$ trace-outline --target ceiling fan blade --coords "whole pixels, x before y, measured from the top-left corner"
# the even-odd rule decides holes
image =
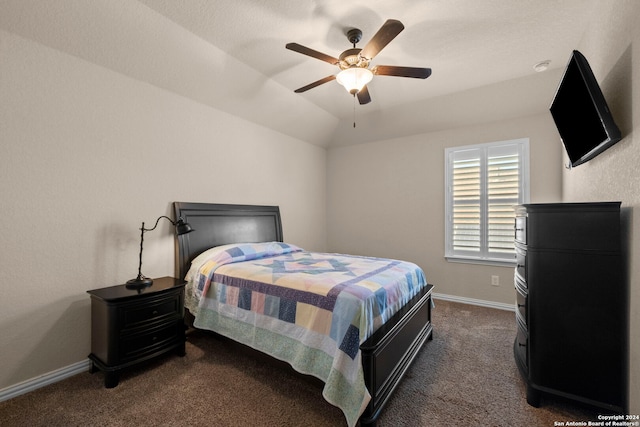
[[[335,65],[339,63],[339,59],[336,58],[317,51],[296,43],[288,43],[285,47],[290,50],[312,57],[329,63]]]
[[[404,29],[404,25],[400,21],[392,19],[388,19],[362,50],[360,53],[361,56],[370,60],[372,59],[390,42]]]
[[[325,83],[335,80],[336,76],[335,75],[331,75],[302,87],[293,91],[296,93],[301,93]]]
[[[431,69],[429,68],[405,67],[401,66],[397,66],[377,65],[371,69],[374,75],[395,76],[403,77],[418,78],[425,79],[431,75]]]
[[[357,97],[360,104],[363,105],[368,103],[371,102],[371,98],[368,89],[366,85],[357,93]]]

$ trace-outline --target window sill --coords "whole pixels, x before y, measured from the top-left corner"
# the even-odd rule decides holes
[[[445,258],[448,262],[459,263],[482,265],[500,266],[505,267],[515,268],[516,264],[516,260],[498,259],[484,259],[463,257],[445,256]]]

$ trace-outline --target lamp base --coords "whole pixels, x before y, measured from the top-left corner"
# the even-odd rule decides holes
[[[152,285],[153,284],[153,280],[149,278],[142,276],[138,276],[137,278],[129,280],[126,283],[126,287],[132,289],[139,289],[148,287]]]

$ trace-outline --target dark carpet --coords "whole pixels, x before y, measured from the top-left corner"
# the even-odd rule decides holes
[[[147,364],[123,372],[116,388],[104,389],[102,373],[83,373],[0,404],[0,426],[343,426],[347,424],[340,410],[323,401],[319,380],[298,374],[286,365],[226,339],[201,331],[193,331],[188,334],[186,357],[167,355]],[[599,411],[557,398],[543,398],[541,408],[530,407],[525,401],[525,388],[514,361],[512,347],[516,331],[514,314],[510,312],[438,300],[433,311],[434,337],[421,351],[379,419],[377,426],[554,426],[555,422],[596,421]]]

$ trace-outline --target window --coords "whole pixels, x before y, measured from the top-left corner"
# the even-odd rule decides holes
[[[445,256],[448,260],[455,261],[504,264],[515,262],[514,237],[514,205],[527,203],[529,198],[528,182],[529,178],[529,140],[525,138],[478,145],[449,148],[445,150],[445,231]]]

